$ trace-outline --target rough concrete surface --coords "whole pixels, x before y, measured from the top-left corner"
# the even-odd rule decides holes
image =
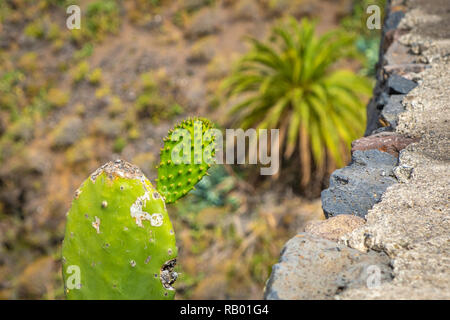
[[[305,227],[305,232],[326,239],[334,241],[338,241],[342,236],[351,232],[355,229],[361,226],[365,223],[364,219],[354,215],[347,215],[340,215],[324,220],[314,220],[307,223]]]
[[[406,111],[400,115],[397,130],[400,134],[420,138],[419,142],[409,146],[400,153],[399,165],[411,169],[410,177],[401,179],[402,183],[396,184],[387,189],[382,199],[367,215],[367,224],[344,237],[343,241],[351,247],[364,251],[373,249],[385,251],[392,258],[394,280],[374,289],[361,288],[345,290],[339,297],[345,299],[450,299],[450,218],[449,201],[450,179],[450,94],[450,0],[429,1],[425,0],[406,1],[409,9],[399,26],[410,31],[398,40],[411,48],[419,48],[418,60],[427,62],[432,66],[418,75],[418,86],[408,94],[403,101]]]
[[[385,23],[374,96],[368,106],[369,117],[366,132],[369,136],[354,144],[351,166],[335,171],[330,180],[330,188],[322,193],[323,208],[329,217],[346,213],[365,217],[366,223],[346,234],[339,234],[339,242],[323,239],[328,236],[319,230],[319,225],[312,225],[308,227],[312,234],[300,234],[287,242],[282,251],[279,263],[274,266],[265,291],[266,299],[450,299],[450,111],[450,0],[390,0],[388,4],[387,19]],[[394,169],[388,175],[392,181],[382,190],[379,198],[369,199],[367,191],[376,187],[382,170],[387,164]],[[384,116],[391,111],[395,125],[389,124],[380,128],[383,110],[388,104],[391,95],[400,93],[406,94],[396,102],[395,108],[387,109]],[[380,285],[370,286],[361,277],[368,278],[367,268],[372,262],[381,269]],[[395,129],[395,135],[415,142],[403,148],[393,148],[400,142],[387,138],[391,134],[384,133]],[[398,75],[402,76],[401,82],[406,86],[397,86]],[[388,156],[392,157],[392,164],[387,161]],[[398,87],[392,91],[389,85]],[[404,14],[395,13],[401,9]],[[354,261],[356,254],[359,260]]]
[[[329,240],[323,239],[307,233],[300,233],[286,243],[282,251],[282,256],[278,264],[274,265],[271,277],[267,285],[270,290],[265,291],[265,299],[333,299],[339,292],[353,288],[359,288],[367,286],[367,279],[372,267],[380,268],[381,283],[391,281],[392,276],[389,258],[383,253],[371,251],[367,254],[363,254],[359,251]],[[302,272],[294,272],[299,269]]]

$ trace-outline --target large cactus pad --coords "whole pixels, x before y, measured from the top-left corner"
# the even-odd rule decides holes
[[[67,215],[66,229],[62,252],[64,282],[67,299],[173,299],[175,292],[171,285],[176,280],[176,274],[173,270],[177,253],[173,228],[166,210],[164,200],[138,168],[124,161],[119,160],[105,164],[92,174],[77,191],[70,210]]]

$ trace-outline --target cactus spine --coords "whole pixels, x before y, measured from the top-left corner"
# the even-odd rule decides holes
[[[202,159],[196,163],[186,164],[174,163],[165,149],[176,148],[177,142],[170,140],[174,130],[170,130],[161,153],[161,163],[158,172],[158,190],[151,183],[136,166],[121,160],[109,162],[98,169],[87,179],[77,191],[67,216],[66,230],[62,250],[62,265],[65,290],[67,299],[174,299],[175,291],[172,285],[178,276],[174,270],[177,254],[174,231],[164,203],[171,203],[184,195],[206,174],[210,164]],[[206,119],[188,119],[174,128],[185,128],[192,137],[192,149],[199,132],[203,135],[211,125]],[[214,146],[211,136],[202,145],[201,151]],[[198,123],[202,124],[203,130],[198,128]]]

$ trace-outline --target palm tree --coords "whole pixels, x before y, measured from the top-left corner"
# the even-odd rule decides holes
[[[340,167],[352,141],[363,134],[365,123],[365,109],[362,97],[371,94],[371,84],[369,80],[349,70],[336,68],[336,62],[351,55],[353,51],[353,39],[349,35],[339,31],[331,31],[319,37],[315,36],[315,24],[304,18],[300,24],[293,18],[289,18],[287,22],[272,29],[272,35],[267,43],[251,38],[251,50],[243,56],[232,73],[222,84],[227,101],[239,101],[232,106],[229,115],[230,122],[246,130],[251,127],[262,128],[280,128],[280,151],[284,153],[284,159],[290,159],[294,154],[298,154],[300,165],[296,164],[300,169],[300,184],[304,189],[311,181],[311,171],[323,171],[324,162],[331,161]]]

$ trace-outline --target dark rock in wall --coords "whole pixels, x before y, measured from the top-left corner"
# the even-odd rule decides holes
[[[341,169],[334,171],[330,178],[330,187],[321,193],[322,205],[325,215],[327,218],[341,214],[352,214],[364,218],[373,205],[381,200],[381,196],[388,187],[397,182],[393,173],[393,169],[397,164],[397,158],[388,153],[377,150],[358,151],[352,153],[352,161],[350,165]]]
[[[381,108],[382,109],[383,105],[379,106],[378,108],[379,105],[376,98],[372,97],[368,105],[367,106],[367,117],[366,130],[364,134],[365,136],[369,135],[380,127],[379,118]]]
[[[401,11],[393,11],[395,12],[390,12],[392,13],[388,15],[384,25],[384,31],[387,32],[396,29],[399,24],[401,20],[405,15],[405,13]]]
[[[387,1],[385,11],[385,17],[381,39],[379,55],[379,60],[377,64],[376,83],[373,93],[373,97],[370,101],[367,107],[367,119],[366,130],[364,135],[367,136],[371,134],[382,126],[381,117],[381,112],[388,102],[389,95],[394,94],[406,94],[418,84],[412,81],[402,77],[404,68],[415,71],[425,68],[423,66],[420,68],[413,66],[415,57],[409,53],[408,48],[402,45],[397,41],[398,37],[402,35],[402,30],[397,29],[400,22],[403,18],[405,14],[400,8],[391,9],[392,1]]]
[[[392,74],[389,78],[387,82],[387,85],[391,94],[396,93],[402,94],[406,94],[417,86],[417,84],[413,81],[405,78],[396,74]]]
[[[387,127],[380,127],[376,129],[371,132],[371,136],[367,136],[370,137],[374,135],[376,135],[380,133],[386,133],[391,132],[394,130],[389,126],[385,126]]]
[[[383,109],[385,105],[389,102],[389,95],[385,92],[381,92],[379,96],[378,96],[376,100],[377,106],[378,109],[381,110]]]
[[[269,300],[308,299],[333,299],[336,294],[348,289],[366,287],[371,269],[376,268],[380,271],[381,283],[392,280],[392,270],[389,265],[390,259],[383,253],[372,251],[364,253],[333,241],[322,239],[306,233],[300,233],[286,243],[282,251],[279,263],[273,266],[271,275],[266,285],[264,298]]]
[[[401,95],[393,95],[389,98],[387,103],[384,107],[381,113],[382,118],[394,129],[396,128],[398,122],[398,118],[400,114],[400,113],[404,112],[405,109],[401,102],[403,98],[405,95],[399,94]]]

